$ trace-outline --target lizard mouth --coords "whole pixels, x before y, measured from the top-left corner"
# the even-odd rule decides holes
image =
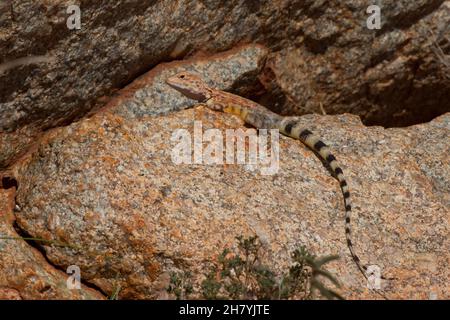
[[[200,102],[204,102],[209,99],[208,98],[206,95],[201,93],[195,92],[191,90],[170,82],[168,79],[167,84],[181,93],[187,97],[191,99],[193,99]]]

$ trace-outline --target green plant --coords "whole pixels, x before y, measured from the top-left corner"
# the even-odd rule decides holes
[[[326,279],[339,288],[339,283],[332,274],[323,268],[328,263],[339,258],[335,256],[328,256],[321,258],[317,258],[302,247],[294,251],[292,255],[292,265],[287,272],[278,277],[275,272],[261,263],[262,245],[256,236],[248,238],[238,237],[238,252],[232,252],[225,248],[218,258],[218,262],[213,266],[202,283],[202,297],[208,299],[312,299],[316,292],[328,299],[343,299],[340,295],[325,285],[322,280]]]
[[[169,286],[167,290],[169,293],[174,294],[178,300],[182,300],[187,298],[191,295],[193,291],[192,280],[192,276],[190,272],[172,272],[170,275],[170,282]]]
[[[114,287],[114,291],[112,293],[109,297],[108,299],[111,300],[119,300],[119,293],[121,289],[121,288],[120,284],[119,284]]]

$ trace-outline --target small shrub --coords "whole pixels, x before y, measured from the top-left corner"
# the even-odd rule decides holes
[[[192,294],[193,290],[192,281],[192,277],[190,272],[174,272],[170,274],[170,282],[169,286],[167,290],[169,294],[174,294],[178,300],[186,299]]]
[[[234,253],[225,248],[218,258],[218,262],[213,266],[202,283],[202,297],[208,299],[312,299],[317,292],[326,299],[343,299],[340,295],[325,285],[322,280],[327,279],[336,286],[340,286],[334,276],[323,268],[328,263],[339,258],[335,256],[329,256],[318,258],[308,252],[303,246],[292,253],[292,266],[281,277],[277,277],[275,272],[261,263],[262,245],[256,236],[248,238],[238,237],[238,252]]]

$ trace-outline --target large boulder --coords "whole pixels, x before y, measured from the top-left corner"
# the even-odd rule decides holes
[[[33,247],[21,238],[28,237],[22,233],[18,233],[14,226],[15,188],[8,189],[0,189],[0,296],[0,300],[43,299],[104,299],[104,295],[84,284],[80,284],[80,288],[74,288],[67,285],[69,275],[63,270],[61,265],[56,266],[51,264],[37,247]]]
[[[31,236],[68,245],[55,246],[48,242],[39,244],[51,264],[57,266],[77,265],[81,268],[83,280],[109,295],[120,287],[120,298],[157,298],[166,297],[171,272],[188,272],[193,275],[194,288],[199,288],[208,266],[224,248],[235,246],[235,237],[258,235],[267,253],[263,261],[277,271],[285,270],[290,262],[289,253],[302,244],[318,255],[339,254],[342,258],[329,266],[342,284],[341,294],[349,299],[380,297],[370,290],[349,255],[345,240],[343,203],[338,184],[314,153],[295,140],[281,136],[279,140],[280,156],[279,170],[266,176],[256,167],[237,164],[178,164],[173,159],[176,131],[183,128],[193,136],[195,124],[201,122],[203,130],[214,128],[224,134],[225,130],[243,128],[242,122],[234,116],[211,111],[203,107],[181,110],[195,103],[163,84],[166,77],[180,70],[190,70],[202,74],[214,86],[222,82],[224,89],[239,87],[246,75],[255,73],[262,65],[254,62],[264,58],[263,48],[249,46],[225,55],[163,65],[133,84],[95,115],[47,133],[36,148],[14,166],[10,173],[19,183],[16,199],[19,209],[15,214],[18,229]],[[356,115],[337,116],[308,115],[298,118],[329,143],[344,169],[353,197],[354,217],[352,221],[356,249],[364,263],[377,264],[384,275],[396,279],[382,282],[383,293],[389,298],[448,298],[449,198],[449,149],[450,113],[428,123],[405,128],[388,129],[364,126]],[[169,110],[168,115],[154,110]]]
[[[67,13],[68,5],[66,1],[11,0],[0,3],[0,143],[0,168],[5,168],[26,152],[45,130],[70,123],[80,118],[95,107],[102,106],[111,94],[161,62],[183,58],[199,52],[217,52],[232,48],[242,43],[259,43],[271,48],[271,59],[262,81],[267,91],[260,101],[284,113],[299,115],[324,110],[329,114],[348,112],[360,115],[366,123],[392,126],[405,125],[426,121],[448,110],[449,91],[448,66],[449,43],[448,39],[449,1],[439,0],[403,1],[393,0],[383,1],[381,8],[381,30],[371,30],[366,27],[368,1],[349,0],[331,4],[327,1],[286,0],[282,1],[178,1],[166,0],[144,1],[136,0],[113,2],[81,1],[81,29],[70,30],[66,25],[73,12]],[[256,96],[262,92],[255,91],[251,94]]]

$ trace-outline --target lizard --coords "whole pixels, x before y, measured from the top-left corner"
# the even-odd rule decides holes
[[[307,128],[302,127],[295,117],[283,116],[276,114],[258,103],[231,93],[209,87],[200,77],[195,74],[185,72],[181,72],[166,79],[167,84],[189,98],[195,100],[213,110],[233,114],[238,116],[246,123],[258,129],[277,129],[284,135],[299,140],[319,155],[328,165],[331,169],[339,183],[343,195],[345,210],[345,228],[346,242],[352,258],[358,268],[367,280],[367,266],[362,263],[355,251],[352,239],[351,222],[351,204],[349,187],[342,170],[336,158],[332,153],[329,147],[316,135]]]

